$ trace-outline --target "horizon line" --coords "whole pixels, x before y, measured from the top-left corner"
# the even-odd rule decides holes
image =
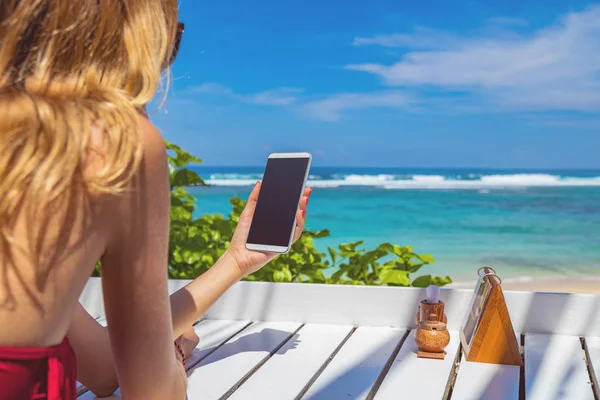
[[[600,171],[600,166],[596,167],[484,167],[464,166],[454,167],[434,166],[428,167],[392,166],[388,166],[336,165],[316,165],[312,164],[310,168],[345,168],[396,169],[412,169],[431,170],[435,169],[458,170],[472,169],[475,170],[508,170],[533,171],[537,170],[554,171],[560,170],[579,171]],[[190,163],[191,166],[198,167],[216,168],[220,167],[231,168],[264,168],[266,164],[248,165],[227,165],[223,164],[217,165],[213,165],[201,163]]]

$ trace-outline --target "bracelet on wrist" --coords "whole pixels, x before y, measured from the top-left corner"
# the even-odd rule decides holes
[[[178,352],[182,359],[182,363],[185,368],[186,362],[186,361],[184,353],[182,348],[180,344],[176,342],[174,342],[174,344]]]

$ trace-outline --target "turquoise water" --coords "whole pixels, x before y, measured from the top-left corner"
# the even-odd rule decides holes
[[[309,229],[328,228],[332,237],[317,240],[316,245],[323,250],[342,242],[364,240],[367,247],[373,247],[382,242],[413,245],[416,252],[433,254],[436,259],[436,265],[426,267],[423,272],[441,275],[449,275],[456,281],[471,280],[479,267],[485,265],[493,266],[504,279],[593,275],[600,275],[600,171],[524,171],[433,171],[342,169],[313,168],[311,184],[314,188],[309,207]],[[228,199],[237,193],[244,198],[248,196],[251,182],[260,177],[260,168],[198,168],[199,173],[214,184],[209,188],[191,188],[192,193],[198,198],[199,213],[230,213]]]

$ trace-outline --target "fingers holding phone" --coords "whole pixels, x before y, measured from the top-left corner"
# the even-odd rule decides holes
[[[308,198],[305,187],[311,162],[311,155],[307,153],[275,153],[270,155],[265,170],[260,192],[257,199],[253,217],[246,244],[248,250],[279,254],[287,253],[290,249],[292,244],[297,238],[298,226],[304,226]]]
[[[309,197],[312,192],[312,188],[305,188],[311,157],[309,153],[281,153],[270,155],[262,182],[257,182],[250,195],[246,206],[239,218],[239,222],[227,252],[232,255],[243,274],[247,275],[261,268],[278,254],[288,252],[294,242],[300,238],[306,221],[306,215]]]
[[[245,243],[247,239],[253,217],[254,217],[255,210],[261,187],[261,182],[256,182],[249,196],[245,207],[242,213],[241,213],[237,229],[236,230],[235,236],[239,237]]]
[[[301,236],[306,222],[307,210],[309,199],[312,192],[312,188],[306,188],[304,191],[303,196],[300,202],[299,209],[296,218],[296,225],[293,242],[296,242]]]

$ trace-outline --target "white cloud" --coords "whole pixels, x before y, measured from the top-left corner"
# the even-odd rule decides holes
[[[189,90],[191,93],[201,94],[222,95],[248,104],[265,105],[282,106],[291,105],[299,100],[299,96],[303,91],[302,89],[285,87],[249,94],[241,94],[228,87],[215,83],[205,83]]]
[[[402,91],[392,90],[394,91],[383,91],[367,93],[344,93],[336,94],[304,104],[301,109],[304,113],[310,116],[328,121],[335,121],[341,118],[344,112],[350,110],[358,110],[370,108],[391,108],[400,109],[409,107],[417,103],[417,99],[410,94]]]
[[[406,33],[383,35],[378,35],[371,37],[356,37],[353,42],[353,46],[378,45],[386,47],[396,47],[422,49],[438,49],[451,47],[457,43],[457,37],[451,34],[442,32],[432,29],[421,27],[417,27],[413,33]]]
[[[201,85],[188,90],[191,92],[202,94],[211,94],[230,95],[234,94],[233,90],[217,83],[204,83]]]
[[[247,96],[242,96],[243,100],[252,104],[271,105],[276,105],[283,106],[295,103],[299,100],[299,95],[302,94],[303,90],[298,88],[291,88],[283,87],[274,90],[270,90],[261,92]]]
[[[382,35],[369,38],[355,38],[354,45],[377,45],[409,49],[396,64],[389,65],[369,63],[345,66],[350,70],[368,72],[381,78],[386,85],[398,87],[427,88],[431,87],[449,91],[457,90],[475,94],[495,106],[524,110],[549,110],[600,111],[600,24],[600,7],[591,7],[583,11],[566,14],[555,24],[526,36],[517,34],[496,36],[491,32],[479,37],[457,37],[435,31],[419,29],[412,34]]]
[[[315,96],[310,99],[302,96],[304,90],[297,88],[290,88],[286,87],[249,94],[241,94],[228,87],[215,83],[206,83],[188,90],[192,93],[221,96],[248,104],[278,106],[290,108],[308,117],[329,121],[339,120],[346,111],[373,108],[387,108],[404,109],[417,104],[416,98],[407,92],[396,90],[387,90],[363,93],[338,93],[330,95]]]

